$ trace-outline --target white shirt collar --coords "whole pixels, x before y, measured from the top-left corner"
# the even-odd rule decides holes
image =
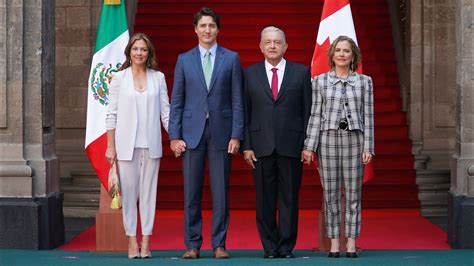
[[[279,72],[282,71],[284,72],[286,64],[286,61],[283,57],[282,59],[275,67],[266,60],[265,61],[265,66],[266,72],[268,72],[272,70],[272,68],[277,68]]]

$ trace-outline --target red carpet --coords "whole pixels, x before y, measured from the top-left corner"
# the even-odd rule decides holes
[[[150,35],[155,45],[158,60],[161,70],[165,74],[170,94],[173,82],[174,68],[178,54],[188,50],[198,44],[192,26],[193,14],[203,6],[209,6],[221,15],[222,27],[217,41],[220,45],[239,52],[242,66],[246,67],[264,59],[259,48],[260,32],[265,26],[274,25],[285,30],[289,48],[284,58],[310,66],[324,0],[274,0],[268,9],[268,1],[254,0],[231,0],[183,1],[167,0],[138,0],[134,32],[144,32]],[[411,142],[408,136],[406,115],[403,111],[391,30],[390,18],[386,1],[374,0],[351,0],[351,6],[359,44],[362,50],[364,73],[372,76],[374,83],[375,113],[375,139],[376,155],[374,162],[375,177],[363,187],[363,206],[370,209],[407,208],[417,208],[419,205]],[[161,162],[160,176],[158,188],[157,208],[174,210],[183,207],[183,189],[181,167],[181,160],[174,157],[168,147],[169,143],[165,143],[164,156]],[[234,156],[231,174],[229,203],[232,210],[255,209],[255,191],[250,169],[241,156]],[[322,191],[315,167],[304,167],[303,180],[299,199],[301,209],[315,209],[321,206]],[[211,208],[209,187],[206,182],[202,205],[205,210]],[[163,133],[163,140],[168,138]]]
[[[420,215],[418,210],[364,210],[361,236],[358,241],[358,245],[363,249],[395,249],[399,250],[430,249],[451,249],[447,243],[447,234],[435,225]],[[157,210],[154,233],[152,237],[151,249],[156,250],[177,250],[184,249],[183,236],[183,211]],[[227,241],[227,248],[231,250],[240,249],[262,249],[256,227],[254,211],[232,211]],[[299,216],[299,234],[296,249],[312,249],[318,246],[317,221],[318,211],[302,210]],[[95,225],[77,236],[68,243],[58,248],[62,250],[78,250],[95,251]],[[204,212],[203,234],[204,236],[203,249],[210,249],[210,228],[211,214],[209,210]]]

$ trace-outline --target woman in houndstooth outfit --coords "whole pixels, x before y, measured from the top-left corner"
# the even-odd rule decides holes
[[[331,249],[328,257],[339,257],[339,227],[341,219],[341,185],[343,181],[345,194],[345,229],[347,240],[347,257],[357,258],[355,239],[360,235],[361,211],[361,190],[365,165],[371,161],[374,154],[374,126],[373,93],[372,79],[368,76],[355,72],[361,60],[360,50],[352,39],[346,36],[339,36],[330,46],[328,53],[331,70],[316,77],[312,83],[312,108],[307,130],[303,155],[305,163],[309,164],[314,160],[316,152],[318,156],[319,171],[323,186],[326,212],[325,214],[327,237],[331,239]]]

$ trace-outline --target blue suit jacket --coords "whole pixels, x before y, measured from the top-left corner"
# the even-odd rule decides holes
[[[211,135],[211,140],[216,148],[222,150],[227,149],[230,138],[243,140],[244,123],[242,71],[238,54],[220,46],[217,47],[209,93],[206,86],[202,67],[199,48],[197,46],[191,50],[179,55],[176,63],[171,101],[171,105],[169,125],[169,139],[183,139],[186,143],[188,149],[195,149],[200,142],[205,126],[207,112],[209,116],[209,123]]]

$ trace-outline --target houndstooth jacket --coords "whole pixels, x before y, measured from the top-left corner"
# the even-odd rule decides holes
[[[315,77],[312,83],[312,105],[304,147],[307,150],[311,150],[316,152],[319,144],[320,131],[333,129],[338,130],[344,106],[346,109],[346,117],[348,121],[349,130],[361,130],[364,134],[364,152],[368,152],[374,155],[374,114],[373,85],[371,77],[354,72],[350,74],[345,81],[336,76],[335,71],[331,71]]]

